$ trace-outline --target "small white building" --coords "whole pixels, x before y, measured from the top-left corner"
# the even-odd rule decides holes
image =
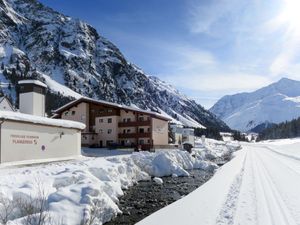
[[[170,126],[171,132],[172,132],[175,139],[175,142],[173,144],[177,145],[181,145],[182,143],[183,126],[184,125],[176,124],[170,124]]]
[[[220,132],[220,134],[222,138],[222,140],[226,142],[227,141],[233,141],[234,140],[233,135],[233,133],[227,132]]]
[[[24,114],[18,112],[0,111],[0,163],[30,160],[47,160],[77,156],[81,154],[81,130],[85,128],[84,124],[72,121],[58,120],[42,117]]]
[[[195,140],[194,129],[192,128],[183,128],[182,138],[183,144],[185,143],[187,143],[191,144],[194,148],[195,144]]]
[[[7,98],[8,97],[2,96],[4,97],[0,97],[0,111],[15,111],[14,108],[11,103]]]
[[[44,117],[45,113],[45,99],[46,85],[39,81],[33,80],[19,81],[20,89],[20,96],[19,98],[20,112],[4,111],[0,111],[0,163],[5,163],[19,161],[30,161],[53,160],[77,156],[81,154],[81,130],[85,129],[85,124],[73,121],[65,120],[52,119]]]

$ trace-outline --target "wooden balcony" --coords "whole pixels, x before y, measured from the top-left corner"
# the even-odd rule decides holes
[[[120,138],[151,138],[151,133],[149,132],[145,132],[143,133],[119,133],[118,136]]]
[[[137,121],[123,122],[119,122],[118,125],[120,127],[131,127],[146,126],[150,126],[151,124],[151,120],[146,120],[144,121]]]

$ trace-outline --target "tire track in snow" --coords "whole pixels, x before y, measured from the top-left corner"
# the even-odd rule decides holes
[[[287,154],[279,152],[272,148],[268,146],[264,146],[264,148],[272,152],[281,156],[285,156],[284,157],[298,161],[300,161],[300,157],[298,157]]]
[[[253,156],[252,151],[248,151],[248,158],[245,165],[244,178],[241,184],[239,197],[237,205],[237,209],[235,213],[234,224],[249,225],[258,224],[257,219],[258,210],[257,207],[257,198],[256,193],[255,180],[253,163]]]
[[[253,162],[256,168],[257,184],[260,190],[261,200],[263,199],[260,206],[263,210],[259,218],[262,222],[259,224],[265,225],[269,224],[274,225],[295,225],[297,224],[291,214],[287,206],[283,200],[281,195],[272,179],[268,170],[260,155],[260,154],[264,154],[261,149],[259,153],[255,149],[254,151],[257,159]],[[263,213],[266,212],[268,216]]]
[[[267,151],[268,151],[267,153],[270,157],[278,162],[282,165],[287,168],[294,173],[297,173],[295,174],[300,175],[300,171],[292,167],[294,166],[291,166],[291,161],[288,165],[285,161],[287,160],[294,161],[299,164],[300,160],[300,157],[299,159],[296,157],[292,157],[283,153],[278,152],[268,147],[266,147]],[[277,157],[279,156],[280,158]],[[300,166],[299,167],[300,169]]]
[[[289,157],[283,156],[282,158],[281,154],[277,154],[267,149],[266,151],[262,151],[260,155],[263,156],[268,157],[268,161],[263,164],[266,169],[268,163],[272,162],[272,165],[275,165],[276,171],[272,166],[273,171],[267,170],[270,179],[273,184],[273,187],[276,188],[287,209],[293,217],[297,224],[300,224],[300,198],[297,193],[300,189],[300,185],[298,181],[300,180],[300,162]],[[287,185],[292,183],[294,185]]]
[[[217,225],[229,225],[234,224],[234,219],[237,208],[237,205],[241,187],[244,174],[246,161],[248,152],[246,154],[242,165],[242,168],[240,172],[235,178],[232,184],[231,185],[225,201],[222,207],[216,222]]]

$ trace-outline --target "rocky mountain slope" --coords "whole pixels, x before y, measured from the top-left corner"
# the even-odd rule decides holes
[[[86,23],[63,15],[45,6],[34,0],[0,0],[0,71],[1,91],[5,94],[11,96],[16,103],[15,85],[18,80],[31,77],[43,80],[48,86],[55,106],[58,106],[57,102],[64,96],[64,103],[71,96],[78,99],[81,95],[113,102],[134,106],[167,114],[186,125],[199,127],[204,126],[216,127],[223,130],[229,129],[226,125],[212,114],[194,101],[179,93],[176,89],[155,77],[147,75],[133,64],[128,62],[116,46],[106,39],[99,35],[95,29]],[[53,108],[52,104],[49,100],[47,108]]]
[[[218,101],[210,110],[212,112],[229,125],[231,128],[243,131],[248,131],[262,124],[266,124],[279,123],[288,120],[288,121],[300,117],[300,81],[290,80],[292,79],[283,78],[277,82],[253,92],[249,93],[242,93],[234,95],[225,96]]]

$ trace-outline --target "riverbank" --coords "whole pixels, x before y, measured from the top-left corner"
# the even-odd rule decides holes
[[[200,169],[207,171],[214,171],[218,166],[207,159],[208,156],[215,155],[214,149],[209,147],[213,140],[208,140],[208,142],[201,146],[192,155],[184,151],[178,150],[164,150],[153,153],[145,152],[133,153],[129,155],[120,155],[109,157],[82,157],[74,160],[29,166],[2,168],[0,170],[0,200],[6,202],[11,203],[30,200],[34,202],[40,198],[41,191],[47,204],[45,208],[47,214],[55,221],[64,221],[60,224],[77,224],[90,222],[92,220],[99,224],[107,222],[122,212],[118,204],[120,198],[136,184],[140,181],[149,181],[151,177],[178,176],[190,176],[189,170]],[[13,205],[14,209],[8,219],[15,224],[21,224],[29,216],[26,214],[19,214],[20,209],[18,205]],[[223,142],[223,150],[227,152],[228,146]],[[30,216],[34,216],[38,217],[38,212]]]

